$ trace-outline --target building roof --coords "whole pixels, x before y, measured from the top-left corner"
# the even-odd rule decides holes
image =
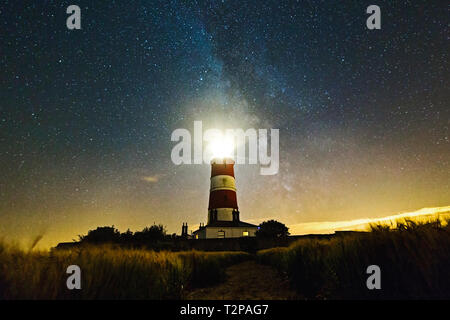
[[[198,232],[198,231],[202,230],[207,227],[241,227],[256,228],[259,226],[248,223],[241,221],[215,221],[210,223],[205,226],[200,227],[198,230],[194,231],[194,233]]]
[[[257,225],[255,225],[241,221],[216,221],[212,222],[205,226],[214,227],[257,227]]]

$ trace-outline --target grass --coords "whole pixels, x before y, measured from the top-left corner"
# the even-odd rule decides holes
[[[7,299],[183,299],[187,289],[215,284],[223,280],[226,267],[230,265],[247,259],[249,255],[242,252],[177,252],[124,249],[119,247],[109,246],[87,246],[76,249],[46,252],[42,251],[25,250],[0,242],[0,300]],[[75,264],[81,268],[81,290],[67,290],[66,281],[70,275],[66,273],[67,266]]]
[[[309,299],[450,299],[450,225],[439,220],[419,223],[410,220],[397,223],[395,228],[384,225],[371,226],[371,231],[367,233],[337,237],[327,240],[302,239],[294,243],[289,248],[277,248],[269,249],[258,252],[257,257],[260,262],[273,266],[281,272],[286,274],[299,294]],[[381,290],[367,290],[366,281],[369,276],[366,272],[367,267],[373,264],[378,265],[381,270]]]
[[[259,251],[256,255],[257,261],[273,267],[288,278],[300,297],[314,299],[450,299],[450,225],[437,220],[429,222],[402,221],[393,226],[373,225],[370,232],[337,236],[330,239],[302,239],[285,248],[276,248]],[[0,242],[0,300],[7,299],[184,299],[191,290],[220,283],[225,277],[225,270],[228,266],[252,258],[247,252],[208,252],[192,251],[178,252],[131,249],[111,245],[95,246],[84,246],[68,250],[39,251],[31,249],[25,250]],[[66,286],[66,268],[74,264],[81,268],[82,290],[68,290]],[[367,290],[366,281],[369,276],[366,272],[367,267],[374,264],[381,268],[381,290]],[[255,284],[255,289],[263,287]]]

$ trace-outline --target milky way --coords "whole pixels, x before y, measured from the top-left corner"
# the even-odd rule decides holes
[[[382,30],[368,30],[366,25],[368,1],[236,1],[33,1],[3,1],[0,5],[0,81],[0,231],[6,238],[23,239],[42,233],[47,244],[70,239],[100,225],[114,225],[121,230],[138,230],[155,222],[165,224],[169,231],[180,233],[181,222],[188,221],[190,230],[205,221],[209,182],[209,165],[175,166],[171,160],[171,132],[178,128],[192,129],[194,120],[202,120],[206,128],[276,128],[280,130],[280,172],[273,176],[260,176],[258,165],[241,165],[236,168],[238,198],[242,219],[256,224],[272,217],[288,224],[374,217],[394,212],[449,204],[449,157],[448,8],[444,2],[430,1],[377,1],[382,13]],[[82,17],[82,30],[66,29],[66,7],[71,4],[80,5]]]

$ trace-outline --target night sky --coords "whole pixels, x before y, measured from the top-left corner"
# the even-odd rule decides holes
[[[189,222],[189,230],[195,230],[200,222],[206,222],[210,169],[208,165],[174,165],[171,160],[171,132],[178,128],[193,129],[193,120],[202,120],[205,128],[280,129],[280,172],[272,176],[259,175],[259,165],[237,165],[236,170],[237,195],[242,220],[257,224],[272,217],[290,226],[301,223],[379,217],[394,213],[450,205],[449,134],[449,11],[445,1],[230,1],[30,1],[5,0],[0,6],[0,238],[22,241],[43,233],[46,246],[70,240],[98,226],[113,225],[121,230],[139,230],[156,222],[165,225],[170,233],[181,233],[181,222]],[[65,9],[72,4],[80,5],[82,30],[67,30]],[[366,8],[373,3],[381,7],[381,30],[368,30]]]

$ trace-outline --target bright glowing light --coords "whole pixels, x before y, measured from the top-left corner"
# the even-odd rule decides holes
[[[222,136],[218,136],[211,140],[208,146],[210,153],[211,151],[212,158],[232,158],[234,154],[234,144],[233,137],[232,137],[225,135],[226,136],[220,135]]]
[[[336,231],[354,230],[357,231],[367,231],[371,223],[372,224],[383,224],[395,226],[397,221],[403,222],[402,218],[420,222],[432,221],[439,218],[444,225],[447,218],[450,217],[450,206],[445,206],[443,207],[423,208],[413,212],[404,212],[379,218],[370,218],[340,221],[313,222],[303,223],[291,225],[290,228],[292,234],[311,234],[332,233]]]

